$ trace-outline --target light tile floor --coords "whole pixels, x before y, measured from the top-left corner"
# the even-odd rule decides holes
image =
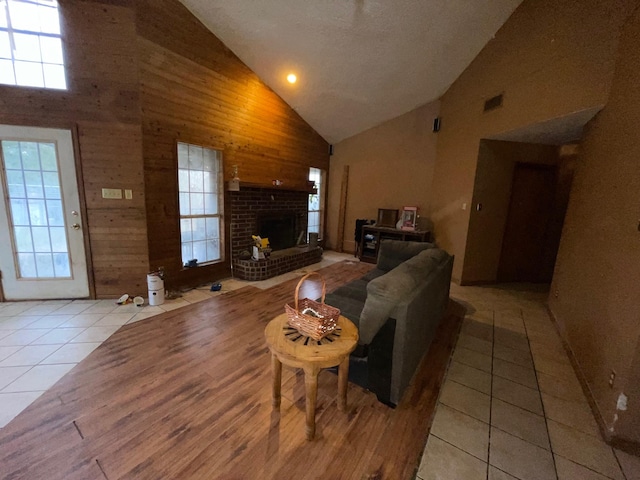
[[[266,289],[292,278],[298,278],[308,272],[322,268],[338,261],[355,260],[351,255],[325,251],[321,262],[303,268],[274,278],[258,282],[252,282],[231,278],[220,281],[222,288],[219,292],[210,292],[210,284],[184,292],[180,297],[165,301],[164,305],[138,307],[132,304],[117,305],[115,300],[75,300],[33,301],[0,303],[0,429],[4,427],[30,404],[99,346],[123,325],[143,320],[165,312],[208,299],[249,285],[261,289]]]
[[[452,284],[451,297],[465,304],[467,312],[440,395],[431,430],[417,475],[420,480],[640,480],[640,458],[612,448],[602,440],[595,420],[554,326],[545,308],[546,292],[520,285],[484,287],[462,287]]]

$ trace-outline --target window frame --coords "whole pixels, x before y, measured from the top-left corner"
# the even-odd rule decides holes
[[[185,259],[183,255],[183,243],[187,243],[183,240],[182,220],[203,219],[217,219],[218,224],[219,258],[210,260],[200,261],[196,264],[197,267],[214,265],[224,263],[227,256],[225,238],[226,233],[224,219],[225,200],[223,162],[223,150],[195,143],[191,143],[184,141],[178,141],[176,144],[176,159],[178,214],[178,230],[180,234],[179,242],[180,244],[179,255],[183,266],[191,268],[193,265],[187,265],[189,259]],[[217,213],[187,214],[182,214],[181,201],[181,193],[195,193],[190,190],[187,192],[181,190],[180,181],[180,170],[195,171],[200,171],[196,169],[185,169],[180,167],[180,145],[184,145],[189,152],[189,147],[200,148],[204,151],[208,150],[214,152],[216,157],[216,178],[214,184],[215,191],[209,192],[217,196]],[[188,240],[193,246],[194,240]],[[204,241],[207,241],[206,232]]]
[[[0,81],[0,85],[24,88],[37,88],[49,90],[69,91],[62,27],[60,19],[60,6],[58,0],[53,0],[45,2],[37,0],[0,0],[0,9],[4,9],[3,13],[6,18],[7,26],[0,26],[0,32],[6,32],[9,40],[9,52],[10,57],[2,56],[0,60],[5,60],[12,70],[13,84],[6,81]],[[30,4],[46,8],[55,9],[58,18],[57,33],[47,32],[41,30],[27,30],[13,26],[9,4],[10,2]],[[15,34],[28,36],[37,38],[38,46],[39,61],[27,59],[16,58]],[[59,40],[60,46],[60,63],[43,60],[43,48],[40,37],[50,38]],[[39,67],[41,84],[25,83],[20,83],[18,71],[16,66],[24,63]],[[56,85],[47,85],[46,66],[53,67],[62,67],[62,78],[56,78]],[[57,83],[60,79],[63,83]]]
[[[324,186],[326,182],[326,172],[324,169],[310,166],[308,176],[309,181],[313,180],[317,177],[320,181],[315,183],[316,193],[309,193],[307,208],[307,240],[309,240],[309,234],[313,232],[310,229],[310,214],[314,213],[318,213],[318,234],[321,239],[323,237],[325,205],[324,190]],[[314,210],[310,209],[311,196],[317,195],[318,199],[318,210]]]

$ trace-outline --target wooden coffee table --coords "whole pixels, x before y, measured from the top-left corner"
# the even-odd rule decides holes
[[[266,342],[272,354],[273,388],[272,403],[275,409],[280,407],[282,364],[303,369],[305,374],[306,410],[306,434],[307,440],[312,440],[315,434],[315,412],[317,393],[317,379],[319,371],[324,368],[339,366],[338,375],[338,408],[341,412],[346,410],[346,402],[349,361],[349,355],[355,348],[359,337],[356,326],[349,320],[343,316],[339,317],[336,330],[319,341],[314,340],[301,334],[288,325],[288,316],[283,313],[269,322],[265,329]]]

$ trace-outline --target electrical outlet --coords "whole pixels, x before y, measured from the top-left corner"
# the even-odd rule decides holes
[[[611,370],[608,383],[611,389],[612,388],[613,388],[616,376],[616,374],[615,370]]]
[[[130,189],[124,189],[125,199],[131,200],[132,198],[132,190]]]

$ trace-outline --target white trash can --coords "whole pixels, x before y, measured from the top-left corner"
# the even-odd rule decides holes
[[[155,306],[163,304],[165,299],[164,281],[157,273],[151,273],[153,274],[148,274],[147,278],[149,298],[149,306]]]

